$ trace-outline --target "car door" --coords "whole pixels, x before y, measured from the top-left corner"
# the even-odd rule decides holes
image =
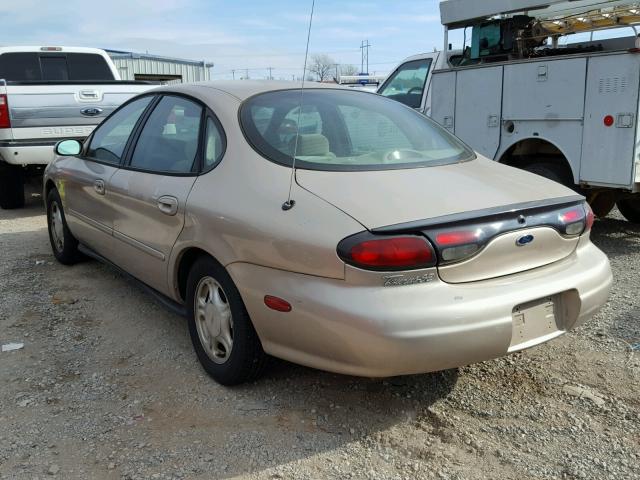
[[[204,107],[199,103],[187,97],[175,95],[164,95],[157,103],[143,125],[139,128],[123,168],[114,173],[109,182],[114,213],[113,232],[115,246],[114,259],[115,263],[146,284],[163,293],[168,293],[167,270],[167,261],[184,224],[186,202],[201,166],[202,136]]]
[[[88,140],[81,155],[66,159],[64,169],[65,174],[59,186],[65,209],[66,217],[75,236],[84,244],[107,258],[112,258],[112,234],[114,215],[111,193],[107,187],[111,178],[119,168],[132,133],[143,114],[153,100],[154,96],[146,96],[134,100],[124,105],[97,128]]]

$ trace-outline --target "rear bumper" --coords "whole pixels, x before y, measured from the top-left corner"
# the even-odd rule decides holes
[[[545,342],[562,334],[589,319],[607,301],[612,280],[608,258],[589,241],[583,241],[572,255],[555,264],[522,273],[496,279],[463,284],[448,284],[437,280],[431,283],[398,287],[358,286],[342,281],[308,276],[240,263],[229,265],[228,269],[240,291],[267,353],[297,363],[333,372],[370,377],[380,377],[421,373],[446,369],[495,358]],[[561,328],[524,342],[518,341],[513,319],[513,308],[524,303],[560,294],[567,299],[563,307],[568,313]],[[262,303],[266,294],[284,298],[294,306],[290,313],[281,313],[270,310]]]
[[[48,165],[54,158],[54,147],[58,140],[56,140],[37,142],[24,142],[20,141],[12,142],[0,142],[0,159],[9,164],[18,165]]]

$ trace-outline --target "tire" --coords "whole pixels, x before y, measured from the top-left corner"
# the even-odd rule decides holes
[[[61,263],[65,265],[71,265],[77,263],[81,256],[78,250],[78,241],[69,230],[59,194],[55,188],[52,188],[47,195],[46,204],[47,220],[49,237],[53,253],[56,259]]]
[[[22,167],[18,166],[5,164],[0,167],[0,208],[5,209],[14,209],[21,208],[25,205],[24,182],[24,172]]]
[[[203,256],[195,262],[188,276],[186,297],[187,301],[189,331],[194,349],[200,362],[207,373],[217,382],[226,386],[241,384],[258,378],[265,369],[267,358],[239,292],[226,270],[212,258]]]
[[[547,162],[543,162],[541,163],[533,163],[523,166],[522,169],[531,173],[533,173],[566,186],[569,188],[576,189],[568,172],[565,171],[566,169],[556,164]]]
[[[616,202],[616,205],[621,214],[625,217],[625,219],[631,223],[637,224],[640,223],[640,196],[633,196],[621,199]]]

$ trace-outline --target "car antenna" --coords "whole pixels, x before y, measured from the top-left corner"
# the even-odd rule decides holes
[[[315,0],[312,0],[311,11],[310,15],[306,48],[304,63],[301,89],[300,90],[300,101],[299,103],[295,138],[289,187],[288,196],[287,200],[283,203],[282,208],[285,211],[292,209],[296,202],[291,198],[292,192],[292,187],[295,175],[296,161],[300,127],[300,122],[304,99],[304,92],[306,72],[310,38],[315,4]]]

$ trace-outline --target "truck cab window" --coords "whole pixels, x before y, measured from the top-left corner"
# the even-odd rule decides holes
[[[402,103],[413,108],[420,108],[426,81],[432,63],[432,59],[421,59],[408,62],[400,66],[385,83],[379,92],[382,95]]]

